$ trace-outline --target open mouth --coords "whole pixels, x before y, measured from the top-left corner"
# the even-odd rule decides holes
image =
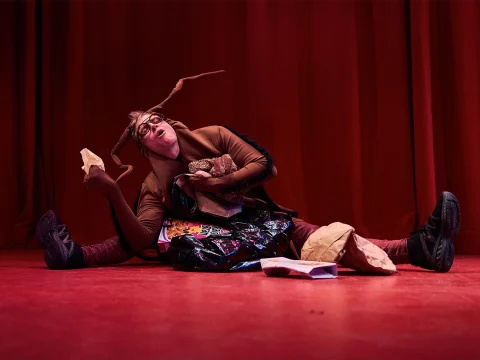
[[[163,136],[162,135],[166,132],[164,130],[159,130],[157,133],[157,137]]]

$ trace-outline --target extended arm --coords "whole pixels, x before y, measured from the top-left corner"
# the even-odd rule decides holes
[[[155,240],[163,221],[164,209],[157,197],[145,187],[142,187],[137,218],[130,207],[127,203],[117,183],[111,177],[98,167],[93,166],[85,177],[84,183],[87,187],[95,189],[99,191],[108,199],[112,206],[117,223],[117,225],[120,229],[124,238],[133,251],[140,252],[148,248]]]

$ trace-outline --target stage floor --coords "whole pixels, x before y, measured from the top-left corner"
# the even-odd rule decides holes
[[[401,265],[399,274],[392,276],[364,276],[345,270],[334,280],[306,280],[295,278],[268,278],[262,272],[213,274],[176,272],[167,267],[135,261],[118,266],[65,271],[47,270],[40,251],[1,251],[0,256],[0,359],[301,359],[423,359],[480,358],[480,257],[457,257],[450,273],[440,274]]]

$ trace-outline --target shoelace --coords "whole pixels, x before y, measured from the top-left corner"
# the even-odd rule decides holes
[[[415,231],[410,233],[411,235],[415,235],[417,234],[421,235],[424,239],[433,242],[437,240],[435,239],[431,240],[429,234],[433,233],[437,226],[431,225],[431,223],[435,224],[439,222],[440,220],[438,217],[431,215],[426,223],[420,227],[420,228]]]
[[[73,244],[73,242],[70,237],[70,235],[68,231],[68,227],[64,224],[60,224],[62,225],[58,225],[57,230],[59,236],[62,241],[65,245],[69,245]]]

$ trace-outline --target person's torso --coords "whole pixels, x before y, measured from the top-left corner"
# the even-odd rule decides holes
[[[147,177],[143,183],[155,194],[165,208],[174,215],[177,211],[172,205],[171,195],[172,187],[175,177],[184,173],[188,172],[188,164],[193,161],[202,159],[218,157],[223,155],[220,145],[220,133],[219,126],[211,126],[198,129],[191,131],[184,124],[174,121],[168,121],[176,132],[180,148],[180,153],[178,158],[174,160],[153,154],[149,155],[149,159],[152,166],[152,171]]]

